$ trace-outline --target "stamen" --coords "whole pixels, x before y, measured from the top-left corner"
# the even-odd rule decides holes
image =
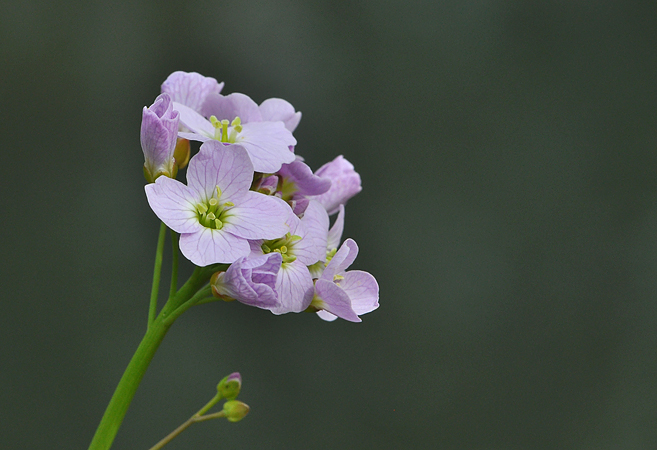
[[[219,230],[223,227],[223,223],[218,219],[216,219],[214,220],[215,226],[215,228]]]
[[[265,254],[267,254],[271,252],[271,251],[270,247],[263,243],[261,246],[261,248]]]
[[[200,214],[204,214],[208,211],[208,207],[204,204],[203,203],[199,203],[198,205],[197,203],[197,210]]]
[[[236,116],[234,120],[231,123],[231,125],[236,132],[241,132],[242,130],[241,120],[239,116]]]
[[[217,140],[221,141],[221,138],[223,127],[222,123],[216,118],[217,117],[213,115],[210,117],[210,121],[214,128],[215,128],[214,139]]]

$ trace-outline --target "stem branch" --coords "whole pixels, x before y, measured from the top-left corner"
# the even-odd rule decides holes
[[[157,311],[157,302],[159,289],[161,269],[163,257],[163,250],[166,231],[166,225],[161,221],[155,260],[153,278],[151,294],[149,307],[148,324],[149,328],[155,320]]]

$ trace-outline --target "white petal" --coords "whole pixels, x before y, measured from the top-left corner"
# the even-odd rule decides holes
[[[342,235],[344,227],[344,223],[345,211],[344,205],[340,204],[339,207],[339,212],[337,217],[333,225],[329,231],[328,235],[327,244],[327,249],[330,250],[336,249],[340,247],[340,242]]]
[[[209,121],[197,112],[190,108],[180,103],[174,102],[173,105],[173,109],[180,112],[180,122],[195,133],[208,137],[214,137],[215,129],[211,122]]]
[[[326,262],[327,237],[329,225],[329,218],[328,214],[322,205],[315,201],[311,200],[301,220],[307,232],[305,239],[311,239],[314,243],[314,253],[312,257],[313,263],[320,260]]]
[[[256,171],[266,173],[273,173],[279,170],[284,163],[290,163],[295,160],[295,155],[289,150],[289,146],[296,145],[296,140],[292,135],[290,131],[285,128],[283,122],[251,122],[243,125],[243,129],[238,138],[237,142],[246,148],[252,161]]]
[[[199,192],[204,200],[208,199],[216,195],[216,186],[220,187],[222,194],[220,201],[235,201],[247,192],[253,179],[253,166],[245,149],[239,145],[225,145],[217,141],[212,140],[204,143],[201,147],[199,153],[190,160],[187,175],[187,179],[189,187]]]
[[[284,236],[290,229],[285,222],[290,209],[286,203],[278,198],[251,191],[247,191],[235,206],[228,211],[224,221],[224,229],[238,236],[248,239],[274,239]]]
[[[344,279],[339,282],[339,285],[350,298],[352,307],[355,312],[360,315],[370,312],[378,308],[379,290],[378,284],[375,278],[369,273],[362,271],[355,270],[343,273]]]
[[[313,281],[307,268],[301,261],[297,260],[291,263],[283,264],[277,276],[276,289],[279,297],[280,306],[270,310],[275,314],[282,314],[290,312],[300,312],[305,310],[311,303],[314,291],[313,286]]]
[[[250,248],[248,242],[244,239],[235,236],[223,230],[218,230],[202,227],[202,229],[194,233],[188,234],[181,234],[180,243],[180,249],[184,256],[197,266],[205,266],[217,263],[231,263],[242,257],[247,256],[250,252]]]
[[[155,182],[145,186],[145,190],[149,204],[157,216],[170,228],[179,233],[191,233],[197,231],[202,227],[199,222],[196,211],[196,205],[198,201],[193,191],[183,184],[176,180],[161,175]]]
[[[319,317],[324,320],[327,321],[331,322],[337,319],[337,316],[334,315],[324,310],[321,310],[316,313],[318,317]]]

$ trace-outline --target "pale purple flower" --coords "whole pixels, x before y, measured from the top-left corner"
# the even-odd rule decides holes
[[[174,156],[177,137],[179,116],[178,111],[173,110],[173,102],[168,94],[160,94],[149,108],[143,107],[142,120],[140,136],[141,144],[145,160],[144,173],[147,181],[154,182],[159,176],[174,177],[176,170]]]
[[[353,239],[347,239],[326,266],[320,278],[316,280],[313,299],[310,306],[319,310],[318,315],[325,320],[333,320],[337,317],[354,322],[362,321],[358,316],[372,311],[378,308],[379,287],[375,278],[369,273],[357,270],[351,271],[345,271],[354,261],[358,253],[358,247]]]
[[[275,287],[278,272],[281,266],[282,258],[280,253],[273,252],[268,254],[249,258],[241,258],[231,264],[225,272],[220,272],[214,275],[211,281],[213,292],[216,296],[237,300],[245,304],[267,309],[277,306],[278,302],[278,297]]]
[[[191,159],[187,171],[187,186],[175,180],[163,177],[145,188],[149,204],[157,216],[170,228],[180,234],[180,251],[191,261],[200,267],[215,263],[231,263],[250,254],[249,239],[273,239],[284,235],[290,230],[285,222],[291,212],[289,206],[278,198],[261,194],[249,190],[253,176],[253,166],[245,149],[239,145],[224,145],[214,140],[203,144],[198,154]]]
[[[303,311],[309,306],[313,296],[313,281],[308,266],[326,258],[326,229],[328,225],[328,216],[321,206],[317,204],[309,207],[303,219],[300,219],[290,211],[287,222],[291,231],[282,238],[265,241],[251,241],[252,256],[276,252],[282,255],[282,264],[277,276],[275,288],[278,294],[279,305],[269,308],[274,314]],[[321,231],[323,228],[323,237]]]
[[[315,172],[316,176],[327,178],[332,181],[330,188],[327,192],[312,198],[324,206],[330,215],[338,211],[339,205],[344,204],[352,197],[362,190],[361,185],[361,180],[359,174],[354,170],[354,166],[341,155],[323,166]]]
[[[331,180],[320,177],[312,173],[311,168],[299,159],[298,159],[289,164],[284,164],[277,173],[281,181],[278,195],[290,205],[295,214],[299,216],[304,213],[309,203],[308,196],[316,196],[324,193],[328,191],[331,185]]]
[[[205,77],[195,72],[188,72],[176,71],[169,75],[161,87],[162,92],[169,94],[174,102],[182,104],[197,112],[201,112],[204,102],[209,94],[219,94],[224,86],[224,82],[218,83],[216,79],[211,77]]]
[[[202,115],[187,106],[175,102],[175,108],[180,111],[181,121],[192,132],[180,132],[179,136],[187,139],[205,142],[211,140],[216,140],[226,144],[231,143],[238,143],[246,149],[253,163],[255,171],[266,173],[273,173],[279,170],[284,163],[290,163],[296,159],[290,148],[296,145],[296,140],[282,121],[263,121],[258,105],[245,94],[234,93],[227,96],[216,94],[209,94],[204,102]]]
[[[271,98],[262,102],[259,107],[261,115],[263,121],[282,121],[287,129],[292,132],[296,129],[301,118],[301,112],[296,112],[293,106],[288,102],[282,99],[276,98]]]

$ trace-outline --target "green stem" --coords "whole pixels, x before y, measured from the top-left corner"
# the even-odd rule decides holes
[[[145,335],[127,367],[113,395],[90,445],[88,450],[109,450],[129,406],[148,366],[170,327],[166,322],[158,317],[147,330]]]
[[[215,405],[223,397],[218,393],[215,397],[196,413],[186,421],[174,430],[168,435],[148,450],[159,450],[194,423],[212,419],[225,417],[225,413],[223,411],[205,416],[202,415]]]
[[[179,238],[178,234],[175,231],[171,230],[172,254],[172,269],[171,276],[170,293],[170,297],[174,296],[177,290],[178,267],[179,253],[179,246],[178,242]]]
[[[209,287],[200,290],[209,281],[211,274],[218,270],[225,270],[226,265],[214,265],[205,267],[196,267],[193,273],[184,285],[173,296],[169,298],[157,317],[150,323],[145,335],[127,367],[111,399],[90,445],[88,450],[109,450],[135,393],[156,351],[174,320],[197,301],[207,296]]]
[[[157,301],[159,289],[161,269],[163,257],[163,250],[166,231],[166,225],[161,221],[155,260],[153,278],[151,294],[149,307],[148,324],[149,328],[155,320],[157,311]]]
[[[168,315],[168,317],[163,321],[166,323],[171,323],[191,307],[197,304],[201,300],[206,299],[212,292],[210,286],[205,286],[198,291],[193,297],[181,305],[176,309]]]

